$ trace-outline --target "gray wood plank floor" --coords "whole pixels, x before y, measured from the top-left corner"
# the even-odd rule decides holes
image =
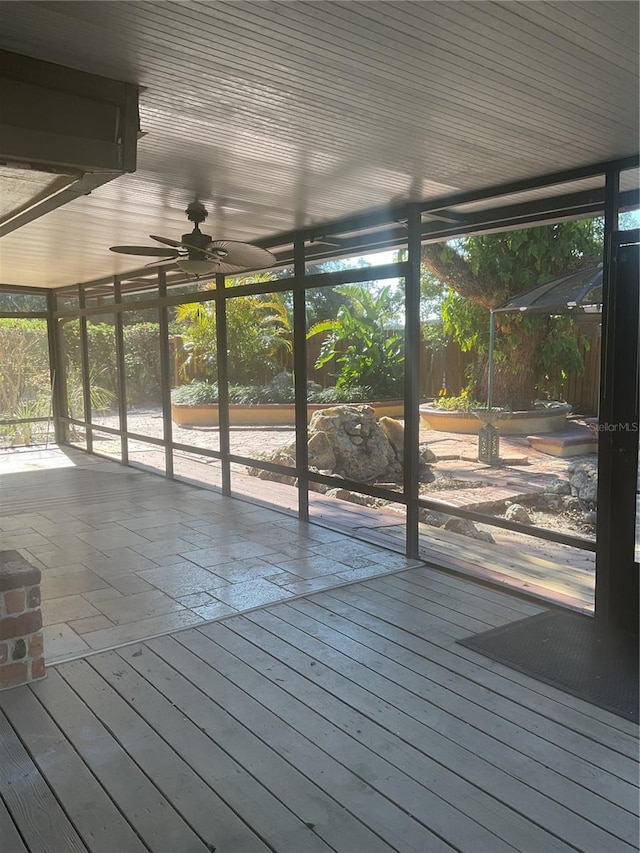
[[[219,853],[321,853],[426,853],[446,851],[473,853],[584,851],[588,853],[630,853],[638,848],[638,744],[636,728],[627,722],[458,646],[455,639],[538,612],[536,607],[505,594],[423,567],[317,594],[52,667],[44,681],[0,694],[0,851],[4,853],[89,851],[93,853],[192,853],[215,850]]]

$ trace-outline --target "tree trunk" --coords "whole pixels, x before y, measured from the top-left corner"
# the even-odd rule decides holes
[[[496,317],[496,346],[494,358],[493,405],[514,410],[528,410],[532,408],[536,395],[536,356],[545,334],[545,326],[541,319],[534,329],[526,328],[519,322],[519,318],[502,320]],[[477,395],[481,401],[488,400],[488,357],[484,356],[478,368],[479,384]],[[508,332],[508,342],[503,340],[503,335]]]

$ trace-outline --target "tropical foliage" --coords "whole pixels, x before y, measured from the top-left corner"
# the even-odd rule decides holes
[[[226,310],[229,372],[231,380],[241,384],[266,383],[285,366],[286,356],[292,349],[292,334],[289,308],[280,293],[259,294],[226,299]],[[197,366],[197,373],[209,381],[216,381],[218,376],[216,349],[217,328],[214,301],[199,303],[189,303],[178,306],[176,310],[176,325],[183,340],[183,346],[188,358],[184,362],[185,371]]]
[[[339,368],[335,375],[336,387],[345,388],[364,386],[370,388],[373,398],[382,399],[401,395],[404,366],[404,333],[398,329],[402,295],[390,286],[377,289],[356,285],[335,286],[336,292],[347,299],[339,308],[335,317],[315,324],[309,330],[307,336],[326,335],[315,365],[317,369],[333,363]]]

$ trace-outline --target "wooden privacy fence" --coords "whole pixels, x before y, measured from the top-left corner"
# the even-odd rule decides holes
[[[601,343],[601,330],[600,315],[593,315],[588,317],[580,318],[576,325],[576,332],[580,351],[584,364],[584,372],[580,375],[574,371],[569,374],[563,388],[565,400],[570,403],[576,411],[589,415],[597,415],[599,407],[600,373]]]

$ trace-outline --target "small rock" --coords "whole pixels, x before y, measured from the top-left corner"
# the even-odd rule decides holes
[[[466,536],[473,539],[490,543],[495,543],[495,541],[489,532],[480,531],[473,522],[468,519],[459,518],[455,517],[451,517],[444,525],[444,529]]]
[[[569,467],[569,471],[570,475],[569,480],[571,494],[580,498],[583,502],[587,502],[595,504],[597,501],[597,462],[590,460],[584,460],[572,463]]]
[[[546,493],[557,495],[567,495],[571,494],[571,487],[568,481],[559,479],[551,483],[546,486]]]
[[[478,532],[473,522],[468,519],[455,517],[451,517],[445,524],[444,529],[463,535],[472,536]]]
[[[580,503],[577,497],[571,495],[567,496],[562,496],[560,500],[562,509],[572,511],[581,509]]]
[[[437,457],[436,456],[426,443],[421,443],[419,446],[419,457],[421,462],[425,464],[433,463],[437,461]]]
[[[328,490],[325,494],[336,499],[352,502],[359,505],[377,507],[382,503],[380,500],[374,497],[350,491],[350,490],[339,488],[334,488]]]
[[[523,506],[514,502],[507,509],[505,513],[505,518],[508,520],[524,524],[532,524],[532,521],[529,515]]]
[[[424,508],[420,508],[418,514],[419,522],[435,527],[442,527],[452,518],[448,514],[435,511]]]
[[[421,483],[427,484],[435,481],[436,477],[430,465],[425,465],[420,467],[419,474],[419,479]]]
[[[486,542],[491,544],[495,544],[495,540],[489,532],[477,530],[473,537],[478,540]]]
[[[540,498],[541,503],[548,509],[553,510],[558,510],[561,504],[561,499],[558,494],[550,493],[551,494],[545,493]]]

